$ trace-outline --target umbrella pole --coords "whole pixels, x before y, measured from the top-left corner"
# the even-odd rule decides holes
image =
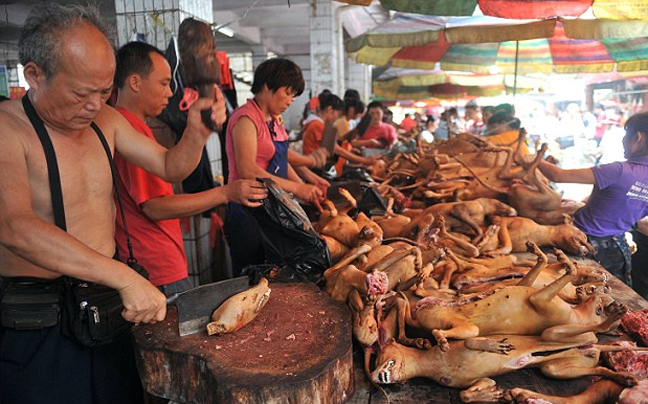
[[[518,66],[519,46],[519,41],[516,41],[516,46],[515,61],[514,80],[513,96],[515,99],[517,88],[517,84]]]

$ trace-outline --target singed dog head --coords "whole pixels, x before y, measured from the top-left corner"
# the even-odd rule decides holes
[[[577,306],[576,310],[578,310],[583,318],[587,318],[591,323],[598,323],[610,317],[614,317],[620,319],[627,311],[627,307],[621,303],[617,302],[609,294],[601,293],[593,293],[591,296]],[[615,323],[610,329],[614,329],[617,324]]]
[[[559,248],[571,254],[581,256],[586,256],[594,254],[596,251],[593,246],[589,243],[586,235],[580,230],[574,226],[571,217],[564,215],[565,219],[563,224],[557,225],[555,231],[555,237],[554,246]]]
[[[358,235],[358,245],[366,244],[375,247],[382,243],[382,234],[378,234],[374,228],[370,226],[364,226],[361,230]]]
[[[381,347],[381,351],[376,362],[381,364],[371,373],[371,379],[374,383],[385,384],[402,383],[413,376],[407,374],[407,369],[405,365],[406,355],[405,350],[409,349],[396,343],[391,339],[385,346]],[[410,358],[411,360],[415,360],[414,358]]]
[[[605,294],[609,293],[610,289],[606,282],[594,282],[592,283],[586,283],[576,287],[576,294],[578,302],[584,302],[590,296],[597,293],[601,294]]]
[[[517,211],[512,207],[498,200],[494,199],[484,198],[480,198],[485,201],[481,203],[484,208],[485,215],[491,215],[506,216],[510,217],[517,216]]]
[[[378,341],[378,327],[375,315],[375,309],[374,307],[375,301],[370,298],[369,297],[367,302],[363,301],[358,291],[354,289],[349,295],[348,303],[352,310],[353,318],[353,333],[359,343],[365,347],[369,347]]]

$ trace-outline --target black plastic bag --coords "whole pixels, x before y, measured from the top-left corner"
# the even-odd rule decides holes
[[[368,183],[355,180],[357,181],[347,181],[334,183],[328,189],[326,197],[338,206],[343,206],[347,204],[346,199],[339,194],[339,188],[344,188],[357,200],[357,207],[348,213],[350,217],[355,218],[356,212],[362,212],[370,217],[374,215],[384,215],[388,204],[387,200],[379,194],[375,187]]]
[[[248,208],[260,227],[263,238],[267,262],[282,267],[288,268],[296,272],[300,278],[306,278],[311,281],[317,283],[322,276],[323,272],[331,266],[330,253],[324,240],[315,232],[309,219],[303,209],[293,197],[284,191],[272,179],[258,179],[264,183],[268,190],[268,198],[263,200],[263,206],[258,208]]]

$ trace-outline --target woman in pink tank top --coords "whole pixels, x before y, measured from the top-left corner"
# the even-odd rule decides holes
[[[254,95],[247,103],[236,109],[230,118],[226,135],[226,150],[228,159],[229,181],[241,179],[271,178],[286,191],[290,192],[303,201],[310,202],[323,198],[323,193],[318,187],[303,183],[287,161],[288,136],[284,127],[281,115],[303,91],[305,85],[301,70],[295,63],[286,59],[277,58],[267,60],[259,65],[255,71],[253,83],[251,90]],[[238,274],[245,265],[264,263],[264,255],[260,231],[256,222],[241,205],[229,204],[226,228],[229,241],[234,273]]]

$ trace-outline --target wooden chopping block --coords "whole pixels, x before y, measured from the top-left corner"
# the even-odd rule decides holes
[[[206,332],[179,337],[177,312],[174,306],[170,306],[165,321],[152,325],[142,325],[132,328],[136,343],[137,363],[144,387],[151,394],[181,402],[201,403],[256,403],[260,404],[289,403],[337,404],[346,401],[354,392],[351,322],[350,312],[345,304],[334,301],[312,284],[298,283],[272,283],[269,301],[257,317],[242,329],[231,334],[208,336]]]

